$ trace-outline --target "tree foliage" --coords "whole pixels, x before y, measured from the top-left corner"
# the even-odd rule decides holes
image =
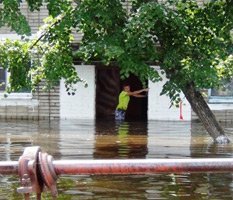
[[[130,12],[122,7],[124,0],[78,0],[74,1],[68,0],[26,0],[31,11],[40,10],[41,5],[46,5],[49,15],[40,32],[40,37],[34,41],[25,40],[17,43],[22,49],[26,49],[26,53],[22,50],[8,55],[7,47],[16,45],[15,41],[1,42],[0,65],[11,71],[12,75],[20,70],[25,76],[11,81],[12,90],[16,90],[26,85],[32,87],[42,79],[46,79],[49,86],[64,78],[66,81],[67,88],[72,88],[73,84],[83,80],[79,77],[73,66],[73,56],[77,56],[87,62],[91,60],[99,60],[107,64],[113,61],[119,64],[121,71],[121,78],[127,78],[131,72],[136,75],[144,82],[149,79],[153,81],[162,80],[155,68],[151,67],[150,63],[158,64],[169,79],[163,88],[162,94],[168,94],[174,102],[188,83],[192,82],[197,89],[217,87],[221,84],[221,79],[233,77],[232,63],[233,41],[232,37],[233,23],[233,6],[231,0],[214,0],[200,6],[196,1],[188,0],[184,1],[178,0],[171,0],[164,3],[159,3],[154,0],[133,0]],[[30,35],[30,28],[26,19],[20,11],[21,0],[2,0],[0,12],[0,26],[8,26],[21,35]],[[73,33],[82,32],[83,36],[79,50],[74,53],[71,47]],[[26,64],[24,67],[16,57],[21,57]],[[34,74],[31,83],[27,78]],[[12,59],[16,67],[10,67]],[[31,68],[27,67],[30,62]]]
[[[172,3],[172,8],[166,5],[153,2],[144,4],[134,13],[132,18],[129,22],[127,28],[128,37],[127,40],[129,44],[139,43],[138,48],[142,51],[146,52],[152,48],[151,45],[142,45],[143,38],[145,38],[145,42],[154,44],[153,52],[158,58],[161,68],[166,74],[169,79],[163,89],[162,94],[168,94],[173,99],[188,83],[192,82],[197,89],[209,88],[216,87],[220,84],[223,77],[228,77],[232,78],[230,71],[232,71],[232,65],[226,65],[226,61],[232,53],[232,42],[230,32],[233,28],[231,18],[232,13],[225,11],[229,9],[225,1],[216,1],[200,6],[194,1],[179,1]],[[137,51],[134,47],[133,51]]]
[[[4,41],[6,42],[0,43],[0,54],[1,66],[6,69],[8,69],[8,72],[12,74],[11,75],[9,79],[9,84],[12,86],[7,88],[8,92],[14,91],[18,91],[28,87],[30,84],[30,66],[31,58],[28,50],[29,48],[28,44],[17,41],[12,42],[8,40]]]
[[[87,61],[91,59],[97,59],[102,60],[107,63],[112,60],[113,60],[123,52],[122,47],[124,40],[122,29],[125,25],[126,21],[126,11],[122,9],[122,6],[119,0],[111,0],[113,1],[105,0],[99,0],[95,1],[92,0],[82,1],[78,9],[77,23],[78,22],[77,28],[83,33],[83,37],[81,46],[78,54]]]
[[[39,10],[43,3],[46,3],[49,15],[38,34],[41,36],[34,40],[29,40],[26,36],[31,34],[30,28],[26,19],[20,12],[20,4],[23,1],[13,0],[3,0],[1,13],[3,17],[1,17],[0,24],[2,26],[6,25],[11,27],[17,33],[24,36],[24,40],[18,41],[2,41],[0,48],[1,49],[0,56],[1,58],[0,65],[9,71],[11,75],[10,78],[8,91],[17,91],[23,88],[28,88],[33,89],[35,85],[42,80],[46,80],[48,88],[57,83],[61,78],[65,79],[67,90],[72,89],[72,85],[82,80],[78,76],[73,64],[73,57],[71,45],[72,39],[71,31],[74,26],[74,16],[75,10],[72,5],[72,1],[53,1],[55,0],[45,1],[40,0],[36,1],[27,0],[27,2],[31,11]],[[9,13],[8,9],[12,9],[12,13]],[[8,18],[3,18],[6,14]],[[15,52],[11,49],[15,47]],[[21,45],[22,50],[17,50],[19,49]]]
[[[172,101],[178,101],[179,94],[191,81],[197,89],[219,87],[223,78],[232,78],[232,35],[233,23],[232,16],[233,14],[232,1],[213,1],[200,5],[195,1],[170,1],[163,3],[159,3],[156,1],[137,0],[133,1],[132,12],[127,17],[124,24],[121,24],[120,30],[114,31],[114,34],[106,30],[104,26],[107,20],[96,20],[93,16],[102,16],[112,12],[118,13],[117,9],[114,9],[107,6],[103,15],[100,7],[101,3],[89,0],[81,2],[88,7],[95,4],[96,10],[80,10],[86,17],[80,28],[84,33],[85,43],[82,44],[80,51],[87,59],[93,58],[97,55],[105,60],[106,55],[103,49],[112,49],[107,55],[108,59],[116,59],[121,67],[122,78],[126,78],[131,73],[139,76],[142,81],[149,79],[153,81],[157,81],[161,79],[156,70],[148,65],[148,62],[158,62],[163,74],[164,72],[169,79],[164,86],[161,94],[168,94]],[[117,43],[111,42],[116,35],[121,40]],[[109,1],[103,3],[108,6]],[[110,20],[115,22],[115,17]],[[85,20],[90,17],[91,21]],[[119,8],[121,12],[124,9]],[[93,20],[95,24],[92,24]]]

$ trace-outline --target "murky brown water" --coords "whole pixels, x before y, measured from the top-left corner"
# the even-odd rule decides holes
[[[125,122],[120,124],[110,121],[99,121],[99,122],[83,120],[76,121],[46,122],[30,122],[26,121],[8,122],[0,122],[0,158],[2,161],[11,160],[17,160],[22,154],[24,148],[29,146],[40,145],[43,151],[47,152],[53,156],[55,160],[62,159],[107,159],[112,158],[117,159],[132,158],[177,158],[200,157],[232,157],[233,148],[233,144],[222,146],[213,145],[210,137],[204,133],[202,127],[198,124],[191,124],[188,122],[160,122],[156,121],[142,122]],[[233,182],[232,173],[217,174],[211,173],[194,174],[190,173],[174,174],[169,173],[167,174],[141,175],[131,175],[99,176],[95,175],[83,176],[61,176],[58,182],[59,199],[72,200],[80,199],[97,200],[102,199],[109,200],[156,199],[203,200],[207,199],[216,200],[233,200]],[[15,191],[19,185],[17,177],[0,175],[0,200],[7,199],[20,200],[24,198]],[[232,142],[233,142],[233,124],[228,125],[224,125]],[[51,199],[49,194],[43,194],[44,199]]]

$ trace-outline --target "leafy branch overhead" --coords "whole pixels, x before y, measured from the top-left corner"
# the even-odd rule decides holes
[[[74,20],[73,16],[75,11],[70,1],[46,1],[50,16],[45,20],[45,24],[41,28],[38,34],[40,38],[33,40],[28,40],[26,36],[31,34],[26,18],[24,17],[25,26],[19,25],[18,21],[22,20],[17,18],[15,21],[9,20],[13,23],[20,26],[16,28],[12,26],[11,28],[19,34],[23,35],[24,40],[18,41],[11,41],[9,40],[0,42],[2,50],[0,56],[1,58],[0,65],[9,71],[11,75],[9,81],[10,85],[9,92],[16,91],[26,87],[32,89],[41,79],[46,80],[47,84],[49,87],[57,83],[62,78],[64,77],[67,87],[72,88],[72,85],[83,80],[79,78],[73,64],[73,58],[71,45],[72,39],[71,29],[74,27]],[[3,1],[2,6],[2,12],[7,12],[8,5],[10,7],[17,2],[17,10],[20,10],[20,4],[18,1]],[[27,1],[31,10],[39,10],[42,3],[42,1]],[[26,46],[28,47],[23,49],[27,52],[27,59],[23,51],[14,51],[14,53],[10,53],[11,49],[15,46],[16,43],[22,47]],[[3,19],[1,25],[7,25]],[[22,74],[25,76],[15,76],[15,74]],[[18,31],[20,27],[20,32]],[[12,48],[7,47],[12,46]]]
[[[232,1],[212,1],[206,4],[200,5],[195,1],[171,1],[164,3],[159,3],[156,1],[133,1],[132,13],[128,14],[118,3],[120,1],[98,1],[91,0],[87,1],[83,1],[80,8],[81,18],[80,20],[81,24],[80,29],[84,34],[84,38],[78,53],[87,60],[94,59],[101,59],[107,63],[112,60],[116,60],[121,68],[122,78],[126,78],[131,72],[140,77],[142,81],[150,80],[155,81],[161,80],[157,71],[148,65],[151,63],[157,64],[168,79],[161,94],[168,94],[174,101],[178,100],[180,91],[185,89],[191,82],[198,89],[217,87],[221,84],[223,78],[232,78],[232,40],[233,20],[232,21],[233,10]],[[123,12],[120,16],[126,16],[125,20],[111,14]],[[111,2],[115,2],[118,6],[111,7]],[[115,22],[116,30],[114,28],[112,22]]]
[[[197,89],[216,87],[220,85],[222,78],[232,78],[232,26],[233,20],[232,1],[217,0],[201,5],[194,1],[181,1],[177,0],[160,3],[150,0],[133,0],[130,12],[123,7],[124,0],[84,0],[80,1],[62,0],[26,0],[31,12],[40,10],[42,5],[46,5],[49,15],[39,32],[39,38],[34,41],[21,41],[22,46],[26,45],[31,66],[30,68],[24,66],[17,63],[18,54],[14,60],[18,66],[17,70],[27,71],[24,82],[31,87],[42,79],[46,79],[49,86],[64,78],[68,88],[81,80],[73,66],[73,57],[77,56],[85,62],[92,60],[99,60],[106,64],[113,61],[117,62],[121,70],[121,78],[127,78],[131,72],[136,75],[145,83],[148,79],[158,82],[161,78],[156,68],[150,66],[151,63],[160,66],[160,70],[169,78],[161,94],[169,94],[172,100],[176,100],[180,91],[184,89],[191,79]],[[0,27],[7,26],[21,35],[30,35],[30,28],[26,19],[19,8],[23,1],[13,0],[1,0]],[[75,33],[82,33],[83,37],[77,52],[73,52],[71,45]],[[0,64],[11,71],[15,69],[2,61],[9,59],[7,54],[1,53],[2,59]],[[18,84],[23,86],[22,82],[16,80],[11,83],[12,90],[16,90]],[[32,84],[29,78],[33,72]],[[1,42],[2,49],[6,42]],[[36,52],[40,56],[35,56]]]

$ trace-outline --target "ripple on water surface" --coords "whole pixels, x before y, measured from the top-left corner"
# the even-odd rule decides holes
[[[0,149],[0,156],[1,160],[17,160],[22,153],[25,147],[38,145],[45,151],[54,156],[54,159],[128,159],[141,158],[139,159],[158,158],[179,158],[202,157],[232,157],[232,144],[224,145],[213,145],[210,137],[204,132],[202,127],[198,124],[180,121],[178,122],[160,122],[156,121],[140,122],[130,122],[116,123],[113,121],[97,121],[79,120],[67,121],[55,121],[50,123],[43,121],[38,122],[18,121],[0,122],[0,140],[1,144]],[[183,173],[179,174],[169,173],[167,174],[133,175],[108,175],[103,176],[89,175],[62,176],[58,181],[59,199],[104,199],[108,200],[123,199],[192,199],[221,199],[228,200],[232,199],[233,194],[232,173],[219,174],[209,173]],[[14,176],[6,176],[0,175],[0,199],[12,199],[16,200],[24,198],[15,191],[18,186],[18,178]],[[230,130],[233,130],[233,125],[228,125],[227,129],[229,133],[229,137],[233,142],[233,137]],[[51,199],[49,194],[47,193],[43,194],[43,199]]]

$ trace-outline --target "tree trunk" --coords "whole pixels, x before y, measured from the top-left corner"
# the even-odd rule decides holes
[[[219,123],[216,119],[215,115],[213,113],[210,109],[208,105],[203,97],[200,92],[196,90],[194,85],[195,84],[191,83],[186,86],[186,88],[182,91],[189,102],[193,110],[197,115],[205,128],[210,135],[214,140],[215,143],[219,143],[224,144],[231,142],[230,141],[226,135],[223,129]]]

